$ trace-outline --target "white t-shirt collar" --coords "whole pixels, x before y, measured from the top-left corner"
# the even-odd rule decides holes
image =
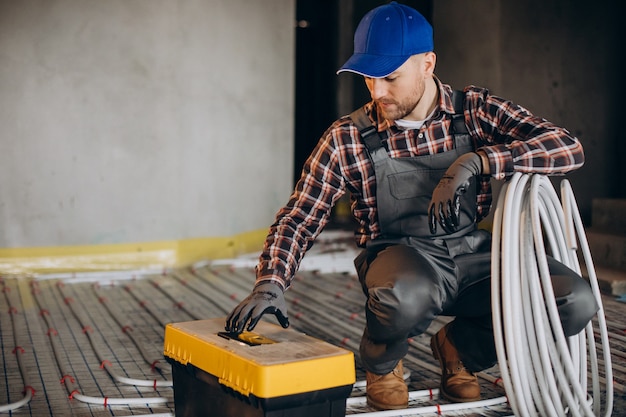
[[[423,120],[416,121],[414,120],[399,119],[395,120],[395,124],[399,128],[403,130],[416,129],[421,129],[423,125],[426,121],[432,117],[437,109],[436,106],[431,113]]]

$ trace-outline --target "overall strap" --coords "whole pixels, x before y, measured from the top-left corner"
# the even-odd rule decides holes
[[[464,92],[459,90],[454,90],[452,94],[452,101],[454,108],[455,114],[451,117],[453,117],[452,123],[452,127],[454,134],[468,134],[469,132],[465,124],[464,115]]]
[[[370,154],[374,153],[374,151],[382,147],[382,142],[378,134],[377,128],[371,121],[367,115],[364,106],[350,113],[350,117],[355,124]]]

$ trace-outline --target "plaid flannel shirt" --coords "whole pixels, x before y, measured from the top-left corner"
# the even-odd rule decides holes
[[[358,225],[355,235],[357,246],[364,247],[367,241],[381,236],[377,218],[376,181],[373,166],[355,125],[347,115],[332,124],[323,135],[304,165],[301,176],[286,205],[277,213],[276,220],[271,226],[257,266],[257,282],[275,281],[284,289],[288,288],[304,255],[327,223],[333,206],[347,192],[351,193],[352,211]],[[484,150],[489,158],[491,178],[502,179],[516,172],[561,175],[581,166],[585,160],[581,143],[566,130],[532,114],[523,107],[493,95],[483,88],[469,86],[464,89],[465,95],[464,114],[466,126],[478,149]],[[412,157],[440,153],[452,149],[453,143],[450,127],[454,109],[451,99],[452,89],[435,78],[439,91],[439,101],[436,110],[420,129],[401,130],[393,122],[382,118],[373,102],[366,104],[366,113],[377,126],[385,147],[392,158]],[[492,200],[489,177],[484,177],[479,185],[480,189],[477,198],[477,222],[489,213]]]

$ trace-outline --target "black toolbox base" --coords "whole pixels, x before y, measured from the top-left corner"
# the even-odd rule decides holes
[[[220,384],[216,377],[191,365],[184,366],[174,361],[169,361],[172,365],[174,387],[175,417],[345,417],[346,405],[346,400],[352,389],[352,385],[305,393],[273,398],[257,398],[253,396],[245,396]],[[290,381],[284,381],[287,385]]]

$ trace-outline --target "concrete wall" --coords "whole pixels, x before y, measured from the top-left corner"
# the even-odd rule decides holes
[[[435,48],[438,55],[437,73],[441,79],[457,88],[472,84],[488,87],[495,94],[511,99],[539,115],[568,129],[580,138],[585,148],[586,160],[584,167],[568,176],[573,186],[583,219],[589,223],[592,199],[599,197],[625,197],[623,160],[626,156],[625,135],[618,125],[620,117],[618,112],[623,84],[620,79],[618,59],[622,56],[624,37],[617,35],[625,29],[617,22],[619,3],[605,2],[590,3],[579,0],[526,0],[522,1],[476,0],[469,2],[450,0],[435,0],[433,4],[433,23],[435,30]]]
[[[293,156],[294,0],[19,0],[0,0],[0,247],[22,247],[121,243],[231,235],[267,226],[291,190]]]

